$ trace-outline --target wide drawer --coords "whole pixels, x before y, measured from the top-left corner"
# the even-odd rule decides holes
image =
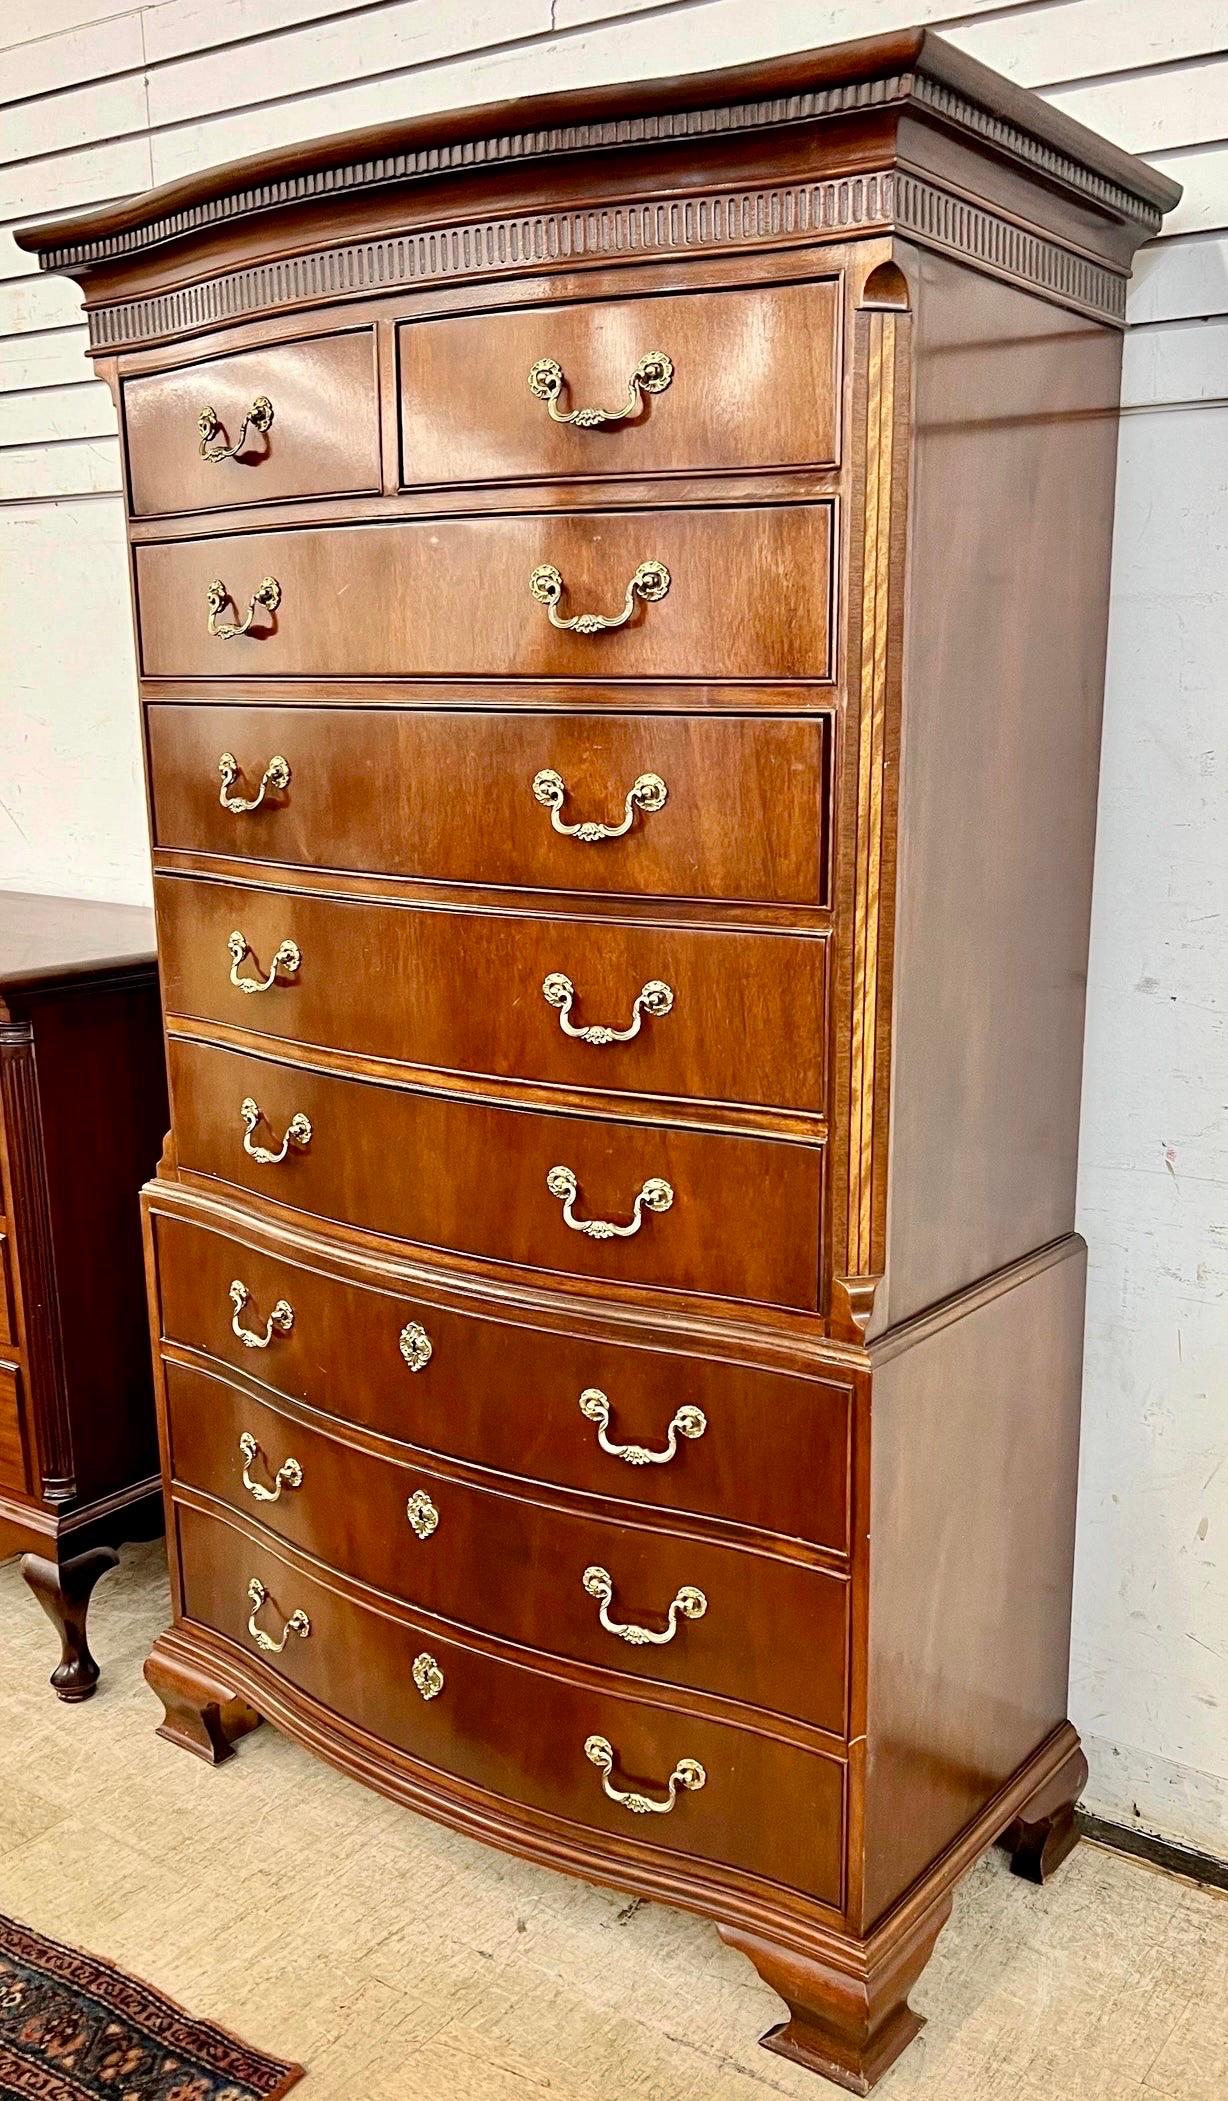
[[[374,330],[365,329],[240,351],[125,380],[122,390],[132,514],[167,514],[316,495],[378,491],[380,484],[379,431]]]
[[[361,902],[168,876],[155,883],[164,999],[168,1014],[216,1021],[283,1039],[426,1067],[658,1098],[776,1106],[820,1113],[823,1105],[826,940],[811,936],[629,925]],[[614,1040],[583,1040],[591,1030],[617,1032]]]
[[[224,1180],[286,1205],[404,1240],[564,1273],[814,1310],[817,1306],[822,1149],[815,1145],[505,1108],[430,1091],[377,1084],[172,1037],[169,1054],[177,1155],[184,1170]],[[256,1149],[285,1156],[266,1162],[252,1156]]]
[[[142,666],[149,677],[493,679],[776,681],[828,677],[832,551],[831,505],[730,510],[432,519],[140,544],[135,559]],[[559,629],[529,587],[543,566],[562,579],[558,617],[618,616],[630,605],[627,623],[595,633]],[[216,629],[234,628],[251,612],[251,629],[227,639],[210,630],[210,587],[216,580],[228,596],[214,619]],[[648,601],[630,588],[644,564],[659,586],[663,564],[670,578],[667,594]],[[268,579],[267,603],[255,600]]]
[[[398,329],[403,485],[829,465],[837,459],[839,279],[830,277],[802,283],[582,302],[408,321]]]
[[[829,722],[720,716],[447,713],[403,710],[155,704],[147,709],[155,845],[283,864],[533,889],[809,904],[828,902]],[[285,786],[267,775],[274,759],[285,761]],[[603,837],[577,836],[581,826],[600,827]]]
[[[416,1448],[608,1499],[612,1507],[703,1514],[747,1531],[806,1541],[845,1554],[850,1544],[850,1393],[847,1385],[705,1356],[611,1342],[581,1333],[501,1318],[479,1306],[460,1311],[436,1295],[375,1289],[168,1216],[154,1216],[161,1333],[167,1343],[205,1352],[318,1411]]]
[[[682,1693],[663,1702],[510,1655],[492,1645],[467,1642],[393,1605],[362,1601],[245,1528],[180,1505],[176,1515],[185,1615],[233,1642],[247,1655],[362,1730],[444,1774],[454,1775],[499,1796],[640,1846],[712,1860],[838,1906],[842,1890],[844,1763],[767,1733],[762,1722],[742,1726],[693,1711]],[[683,1758],[699,1762],[666,1816],[638,1814],[605,1794],[600,1770],[585,1749],[595,1737],[610,1745],[610,1786],[667,1800],[671,1772]],[[250,1633],[253,1578],[265,1593],[255,1623],[275,1643],[295,1611],[306,1613],[309,1634],[289,1634],[279,1655],[258,1647]]]
[[[825,1569],[619,1516],[603,1518],[559,1508],[494,1484],[437,1472],[419,1460],[382,1456],[258,1401],[219,1375],[170,1363],[166,1369],[173,1469],[178,1482],[224,1500],[323,1561],[422,1611],[559,1657],[712,1693],[801,1720],[840,1736],[845,1734],[849,1580]],[[805,1631],[805,1640],[782,1637],[782,1630]]]

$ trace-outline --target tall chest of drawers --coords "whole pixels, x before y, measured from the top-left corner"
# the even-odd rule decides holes
[[[1068,1850],[1085,1764],[1065,1711],[1084,1276],[1073,1198],[1120,353],[1129,259],[1177,196],[1167,181],[919,31],[734,72],[444,116],[265,156],[21,238],[84,284],[95,355],[120,407],[174,1127],[145,1203],[176,1617],[147,1664],[170,1738],[216,1761],[261,1716],[386,1793],[498,1845],[709,1915],[787,2002],[769,2046],[864,2093],[918,2028],[907,2001],[967,1865],[996,1838],[1037,1878]]]

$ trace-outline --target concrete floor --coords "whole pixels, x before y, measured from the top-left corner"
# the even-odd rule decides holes
[[[55,1640],[13,1563],[0,1567],[0,1909],[45,1932],[113,1959],[256,2045],[308,2065],[304,2101],[666,2101],[820,2101],[838,2091],[755,2047],[780,2007],[747,1965],[699,1921],[590,1888],[488,1851],[380,1800],[263,1728],[216,1772],[155,1738],[158,1708],[140,1679],[141,1662],[167,1615],[165,1573],[158,1546],[132,1549],[96,1593],[92,1629],[105,1677],[92,1703],[65,1709],[46,1687]],[[884,2101],[1225,2101],[1228,2096],[1228,1899],[1083,1843],[1044,1893],[1014,1880],[996,1854],[972,1872],[914,1999],[930,2024],[877,2090]]]

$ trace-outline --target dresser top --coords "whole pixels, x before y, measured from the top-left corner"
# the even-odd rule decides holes
[[[0,891],[0,991],[154,963],[156,955],[153,913],[149,909],[93,900]]]
[[[853,119],[912,114],[1136,228],[1143,239],[1180,197],[1179,185],[924,29],[913,29],[737,67],[654,81],[621,83],[438,113],[285,147],[198,172],[122,202],[18,230],[17,244],[38,255],[42,267],[79,276],[225,225],[267,218],[270,213],[447,177],[613,153],[619,149],[695,147],[717,138]]]

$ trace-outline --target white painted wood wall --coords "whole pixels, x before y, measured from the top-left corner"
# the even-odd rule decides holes
[[[11,241],[13,222],[116,197],[236,155],[397,115],[592,82],[705,68],[929,20],[965,49],[1180,179],[1186,197],[1139,266],[1130,305],[1086,1078],[1080,1221],[1091,1245],[1085,1447],[1072,1705],[1093,1757],[1092,1807],[1228,1856],[1228,1044],[1224,1039],[1228,870],[1228,0],[969,0],[958,16],[928,0],[374,0],[0,0],[0,311],[0,885],[141,901],[148,891],[114,418],[107,391],[89,378],[75,286],[39,276]]]

